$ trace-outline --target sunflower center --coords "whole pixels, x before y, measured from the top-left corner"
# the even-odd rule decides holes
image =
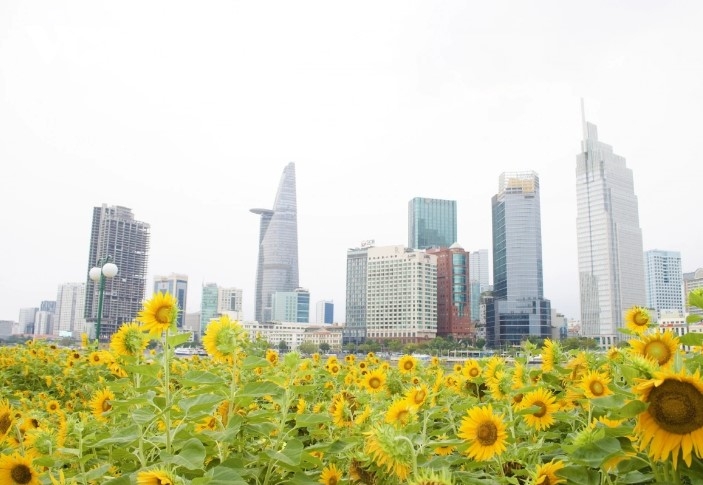
[[[477,432],[477,438],[482,446],[491,446],[497,441],[498,437],[498,430],[495,424],[491,422],[484,422],[479,425]]]
[[[476,368],[472,368],[469,373],[470,377],[477,377],[479,374],[479,370]]]
[[[646,315],[640,312],[636,313],[633,319],[634,323],[639,326],[643,326],[647,324],[649,319]]]
[[[403,365],[404,369],[407,370],[412,370],[414,366],[413,362],[409,361],[406,361]]]
[[[155,319],[161,324],[165,324],[170,322],[171,308],[168,306],[163,306],[158,309],[155,313]]]
[[[420,390],[415,393],[414,397],[414,401],[416,404],[420,404],[425,401],[424,400],[426,396],[426,391],[422,390]]]
[[[646,344],[643,350],[643,354],[648,357],[654,359],[661,365],[667,363],[672,357],[670,348],[667,344],[659,340],[655,340]]]
[[[9,412],[4,412],[0,417],[0,435],[4,435],[7,432],[11,425],[12,421]]]
[[[540,418],[544,416],[547,412],[547,406],[541,401],[536,401],[531,405],[537,406],[540,408],[537,412],[532,415],[539,418]]]
[[[17,464],[12,468],[11,473],[11,477],[16,483],[21,484],[27,484],[31,482],[33,477],[32,475],[32,471],[27,465],[23,464]]]
[[[101,406],[103,412],[105,412],[109,411],[112,407],[109,401],[110,400],[104,399]]]
[[[513,401],[518,404],[522,401],[524,396],[522,393],[518,393],[513,397]]]
[[[369,381],[369,386],[374,389],[376,389],[380,388],[381,384],[381,380],[377,377],[372,377]]]
[[[594,381],[590,383],[589,388],[592,394],[596,396],[600,396],[604,394],[605,390],[605,388],[601,382],[599,381]]]
[[[650,391],[649,400],[650,404],[648,412],[660,427],[669,432],[677,434],[685,434],[690,433],[703,427],[703,395],[693,384],[669,379]]]
[[[337,485],[338,481],[336,476],[330,476],[327,481],[327,484],[330,485]]]

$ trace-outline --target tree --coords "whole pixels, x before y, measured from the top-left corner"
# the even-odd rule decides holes
[[[326,353],[330,350],[330,346],[328,343],[324,342],[323,341],[320,345],[319,343],[319,350],[322,352]]]
[[[314,343],[309,341],[306,341],[301,343],[298,347],[298,351],[303,354],[312,354],[318,351],[319,347],[318,345]]]
[[[403,345],[399,340],[393,339],[388,341],[388,349],[392,352],[400,352],[403,347]]]
[[[288,346],[285,340],[281,340],[279,343],[278,347],[280,352],[285,352],[288,350]]]
[[[480,338],[476,340],[476,345],[475,343],[476,348],[481,349],[483,349],[484,348],[486,344],[486,340],[481,338]]]

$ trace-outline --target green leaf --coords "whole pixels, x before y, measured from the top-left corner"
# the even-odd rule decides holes
[[[282,465],[287,465],[292,468],[299,465],[302,457],[303,445],[299,440],[291,440],[286,442],[285,448],[280,452],[273,450],[265,450],[264,452],[268,457]]]
[[[123,428],[119,427],[114,428],[114,433],[108,438],[103,439],[92,445],[97,448],[110,444],[127,444],[137,440],[141,433],[140,427],[135,424],[135,425],[128,426]]]
[[[220,396],[211,394],[200,394],[195,396],[182,399],[178,402],[178,406],[186,413],[206,412],[210,412],[224,399]]]
[[[584,466],[577,466],[569,465],[556,472],[558,477],[566,478],[569,484],[588,485],[598,485],[601,483],[598,471]]]
[[[242,476],[233,469],[226,466],[221,465],[209,470],[205,477],[196,478],[192,480],[192,485],[248,485],[248,482],[243,479]]]
[[[697,307],[703,309],[703,288],[698,288],[691,291],[688,296],[688,301],[689,305]]]
[[[252,382],[245,384],[237,394],[238,397],[259,397],[276,394],[283,390],[280,386],[270,381],[266,381],[262,382]]]
[[[692,324],[697,323],[703,319],[703,316],[695,314],[688,314],[686,318],[686,323],[688,324]]]
[[[208,385],[215,385],[224,384],[225,380],[221,377],[210,372],[197,370],[186,372],[180,380],[183,386]]]
[[[191,338],[191,333],[179,333],[181,334],[172,335],[167,337],[168,344],[172,347],[176,347],[179,345],[189,341]]]
[[[605,460],[611,455],[621,453],[622,451],[620,443],[616,438],[605,438],[577,448],[571,453],[571,458],[574,462],[584,464],[596,468],[600,467]]]
[[[679,338],[681,344],[689,346],[699,346],[703,345],[703,333],[696,333],[690,332],[685,334]]]
[[[322,413],[318,414],[309,414],[297,415],[295,419],[296,421],[296,428],[308,427],[319,424],[328,423],[331,419],[330,415],[326,413]]]
[[[647,407],[645,403],[639,400],[634,400],[629,402],[623,406],[614,408],[610,412],[609,418],[615,419],[630,418],[635,417],[642,413]]]
[[[118,477],[108,481],[109,482],[104,482],[104,485],[131,485],[131,479],[129,475],[124,475],[119,477]]]
[[[202,469],[206,455],[205,447],[203,445],[197,438],[191,438],[185,442],[179,452],[175,455],[168,456],[166,453],[162,453],[162,460],[166,463],[172,463],[190,470]]]
[[[145,375],[152,377],[157,378],[159,373],[162,369],[162,367],[158,365],[154,364],[148,365],[128,365],[124,368],[130,373]]]
[[[259,367],[268,367],[271,365],[268,360],[262,357],[252,355],[246,357],[243,362],[242,367],[244,369],[253,369]]]
[[[131,411],[130,416],[134,422],[140,425],[144,425],[149,423],[153,421],[155,417],[155,413],[152,409],[148,408],[138,408]]]

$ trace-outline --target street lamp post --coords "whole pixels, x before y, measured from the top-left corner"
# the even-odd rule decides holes
[[[104,289],[105,283],[105,279],[114,277],[118,272],[118,268],[114,263],[110,262],[111,257],[109,255],[99,259],[96,266],[90,269],[89,274],[90,279],[95,282],[99,282],[99,292],[98,309],[96,323],[96,338],[99,343],[100,340],[101,326],[103,299]]]

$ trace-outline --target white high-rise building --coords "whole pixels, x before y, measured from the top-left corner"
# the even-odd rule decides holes
[[[65,283],[58,286],[56,312],[52,334],[56,336],[69,336],[78,337],[82,333],[88,333],[86,326],[86,321],[84,315],[85,305],[86,287],[85,283]]]
[[[333,323],[334,319],[334,305],[332,300],[321,300],[316,303],[316,323],[321,324],[329,324]]]
[[[437,330],[437,256],[421,251],[408,249],[401,245],[379,247],[371,247],[367,249],[366,306],[366,337],[371,340],[394,339],[403,342],[414,342],[418,340],[435,338]]]
[[[683,276],[681,264],[681,256],[678,251],[649,250],[644,253],[645,260],[646,292],[647,307],[656,310],[659,317],[663,312],[676,311],[683,315],[684,311],[683,286]]]
[[[624,158],[614,153],[611,146],[599,141],[596,126],[586,122],[582,105],[583,128],[582,152],[577,156],[576,175],[578,259],[580,291],[581,321],[583,335],[599,340],[601,347],[608,348],[623,338],[617,329],[623,327],[625,312],[634,305],[645,306],[646,302],[642,236],[638,213],[638,200],[635,194],[632,170],[626,167]]]
[[[235,320],[242,320],[243,318],[242,306],[243,290],[233,287],[218,287],[218,293],[217,314],[226,315]]]

